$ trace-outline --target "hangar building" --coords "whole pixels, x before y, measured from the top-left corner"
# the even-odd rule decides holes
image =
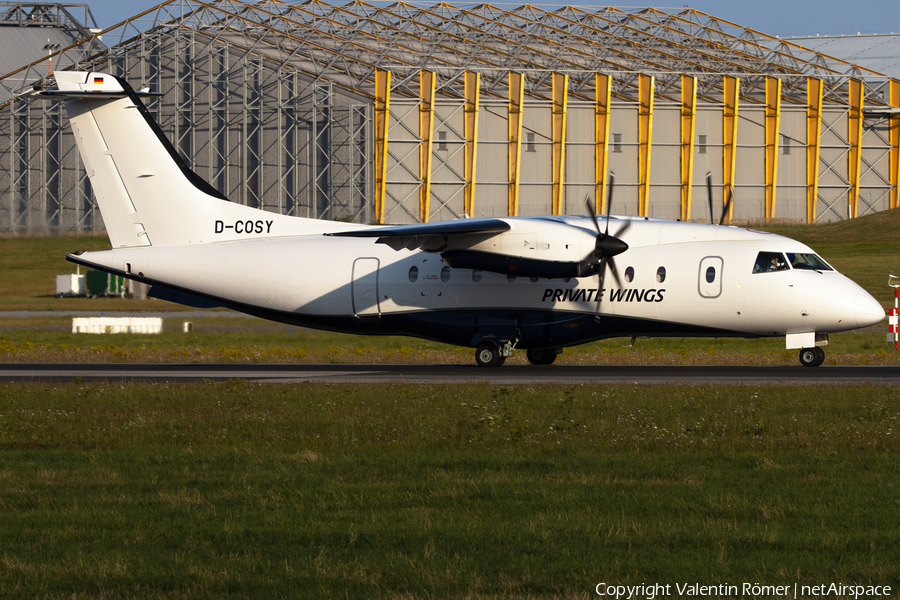
[[[379,7],[360,1],[338,6],[315,0],[300,3],[170,0],[127,21],[52,51],[53,64],[109,72],[165,94],[146,103],[189,166],[234,202],[292,215],[373,223],[412,223],[465,217],[584,213],[585,199],[604,212],[610,175],[615,174],[612,213],[718,222],[729,194],[734,194],[730,220],[743,223],[836,221],[896,207],[900,145],[900,79],[689,9],[552,7],[396,3]],[[61,105],[36,96],[39,88],[54,86],[45,51],[0,77],[0,232],[92,232],[104,229]],[[713,180],[713,215],[707,205],[706,173]],[[0,54],[8,52],[3,33]]]

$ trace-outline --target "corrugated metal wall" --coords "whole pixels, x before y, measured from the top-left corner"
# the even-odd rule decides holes
[[[492,100],[480,104],[474,217],[508,216],[509,170],[508,102]],[[521,142],[518,216],[548,215],[552,212],[552,105],[548,102],[525,100]],[[762,223],[766,220],[765,106],[746,102],[739,109],[733,214],[734,221]],[[432,220],[463,217],[464,145],[462,102],[438,101],[433,150]],[[775,221],[805,223],[807,218],[807,116],[805,106],[783,106],[779,125],[775,211]],[[720,220],[725,199],[723,184],[723,105],[706,104],[698,106],[695,129],[691,220],[705,222]],[[659,103],[654,106],[650,178],[649,216],[677,220],[681,214],[681,106]],[[409,115],[417,114],[418,103],[392,103],[389,145],[391,158],[406,156],[411,159],[400,168],[390,162],[388,178],[388,223],[410,223],[418,221],[418,138],[410,128],[419,126]],[[571,101],[567,113],[565,178],[563,214],[583,214],[585,198],[593,200],[595,189],[595,104]],[[822,129],[817,223],[846,219],[849,188],[848,167],[847,108],[826,108]],[[608,151],[608,172],[616,174],[612,211],[616,214],[638,214],[639,171],[638,104],[619,101],[612,106]],[[867,117],[864,128],[859,216],[889,207],[888,155],[890,147],[886,117]],[[706,174],[712,174],[714,214],[710,219]]]
[[[441,102],[435,108],[435,128],[432,151],[432,177],[429,221],[438,221],[464,217],[465,211],[465,165],[464,104],[462,100],[455,102]]]
[[[234,201],[275,212],[317,218],[374,222],[372,107],[327,84],[310,85],[299,73],[236,50],[224,40],[212,40],[195,31],[150,37],[94,66],[166,93],[147,104],[169,138],[198,174]],[[92,232],[104,228],[64,115],[57,102],[12,103],[0,118],[0,232]],[[420,220],[419,101],[397,98],[390,105],[385,223],[409,223]],[[439,97],[435,106],[429,221],[464,217],[465,163],[464,101]],[[480,102],[474,216],[508,215],[509,159],[508,102],[486,97]],[[552,103],[530,99],[525,101],[520,156],[519,216],[552,213]],[[681,214],[680,105],[658,101],[654,108],[648,216],[675,219]],[[734,218],[738,222],[765,222],[765,108],[761,105],[742,101],[739,112]],[[789,222],[806,222],[806,107],[789,105],[781,110],[775,220]],[[825,222],[848,218],[848,107],[832,106],[824,109],[816,221]],[[595,194],[595,104],[570,99],[568,107],[563,213],[582,214],[585,200]],[[612,105],[608,146],[608,172],[617,176],[612,211],[617,214],[638,214],[639,170],[638,104],[619,100]],[[696,117],[691,219],[709,222],[705,173],[712,173],[716,222],[723,203],[723,105],[699,104]],[[889,208],[888,122],[885,117],[867,116],[864,123],[859,216]]]
[[[841,220],[849,218],[848,201],[849,186],[848,147],[848,108],[827,108],[823,110],[822,131],[820,138],[820,154],[817,214],[820,220],[824,222]]]

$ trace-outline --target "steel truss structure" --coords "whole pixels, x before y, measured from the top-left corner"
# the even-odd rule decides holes
[[[58,51],[53,61],[83,69],[107,70],[166,94],[148,104],[170,139],[193,168],[232,200],[285,214],[366,222],[415,222],[469,216],[580,213],[588,196],[603,211],[608,174],[616,174],[614,212],[708,221],[704,174],[712,173],[717,203],[734,193],[731,218],[742,221],[828,222],[896,207],[900,145],[900,81],[694,10],[552,8],[403,3],[378,6],[358,1],[340,7],[313,0],[304,3],[171,0],[99,34],[108,48],[98,52],[91,38]],[[33,89],[48,85],[45,56],[0,79],[0,124],[0,231],[90,231],[103,228],[60,108],[33,99]]]

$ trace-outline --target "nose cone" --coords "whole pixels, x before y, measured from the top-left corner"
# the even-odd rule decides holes
[[[882,321],[885,316],[885,312],[881,305],[867,292],[860,290],[856,297],[854,308],[858,327],[862,328],[874,325]]]

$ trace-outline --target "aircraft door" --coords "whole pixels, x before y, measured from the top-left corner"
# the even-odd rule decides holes
[[[700,263],[698,277],[698,290],[700,295],[705,298],[717,298],[722,294],[723,258],[716,256],[710,256],[702,259]]]
[[[359,318],[379,319],[380,315],[380,308],[378,292],[378,271],[380,263],[378,258],[357,258],[353,264],[351,289],[352,288],[353,313]]]

